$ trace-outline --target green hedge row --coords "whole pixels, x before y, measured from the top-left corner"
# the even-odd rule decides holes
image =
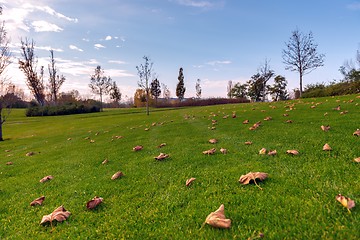
[[[82,104],[79,105],[75,104],[67,104],[69,105],[53,106],[30,106],[26,111],[26,115],[27,117],[38,116],[52,116],[61,115],[80,114],[85,113],[100,112],[100,107],[94,105],[90,106],[89,106]]]

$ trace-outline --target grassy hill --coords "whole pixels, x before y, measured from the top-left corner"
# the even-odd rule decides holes
[[[255,238],[262,232],[267,239],[360,239],[360,206],[355,206],[350,213],[334,198],[340,193],[360,203],[360,163],[354,162],[354,158],[360,157],[360,138],[352,135],[360,126],[360,96],[353,95],[340,97],[298,100],[274,103],[258,103],[223,105],[217,106],[154,110],[147,117],[143,109],[119,109],[90,114],[66,116],[24,118],[24,110],[14,110],[4,126],[4,142],[0,142],[0,239],[220,239],[242,239]],[[215,229],[208,225],[201,227],[208,214],[216,210],[222,203],[225,207],[225,216],[233,221],[230,229]],[[39,224],[43,216],[49,214],[61,204],[72,213],[67,220],[61,223],[43,226]],[[268,178],[258,183],[262,190],[253,184],[241,185],[238,181],[240,176],[250,172],[268,172]],[[95,196],[101,196],[104,200],[95,210],[88,210],[85,203]],[[46,198],[42,206],[30,207],[30,202],[42,195]],[[258,154],[261,148],[278,151],[276,156]],[[153,159],[161,152],[169,154],[170,158],[160,161]],[[111,180],[111,175],[120,170],[125,174],[121,179]],[[218,149],[214,155],[205,155],[201,153],[214,147]],[[255,130],[250,132],[249,127],[259,120],[263,123]],[[296,156],[285,154],[288,149],[297,149],[300,154]],[[48,175],[54,176],[52,180],[40,184],[40,179]],[[189,187],[185,187],[185,181],[191,177],[197,178]],[[321,131],[320,125],[330,125],[331,129],[327,132]],[[332,151],[321,150],[326,142],[332,147]],[[142,145],[143,149],[137,152],[131,151],[135,145]],[[215,137],[219,143],[211,144],[207,141]],[[227,148],[228,154],[219,153],[220,148]],[[244,145],[245,141],[252,141],[253,145]],[[160,149],[156,147],[162,143],[167,145]],[[102,165],[103,159],[108,159],[109,163]],[[273,119],[268,121],[263,120],[269,116]],[[334,110],[340,104],[341,111]],[[236,118],[232,118],[232,112],[236,112]],[[247,118],[250,124],[242,124]],[[32,157],[25,155],[33,151]]]

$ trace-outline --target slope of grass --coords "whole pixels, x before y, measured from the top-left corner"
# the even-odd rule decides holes
[[[175,109],[155,110],[148,116],[140,109],[104,110],[106,112],[72,116],[24,118],[24,110],[14,110],[4,126],[5,141],[0,143],[0,239],[233,239],[245,239],[256,236],[261,232],[269,239],[360,239],[360,213],[358,205],[349,212],[334,199],[340,193],[360,203],[360,165],[352,160],[360,155],[360,138],[351,135],[360,125],[360,99],[353,95],[344,97],[311,99],[274,103],[241,104]],[[228,229],[215,229],[209,226],[201,227],[207,215],[217,209],[221,204],[225,204],[225,215],[232,220],[232,227]],[[39,225],[42,216],[50,213],[61,204],[71,212],[69,219],[52,227]],[[263,190],[253,185],[241,185],[238,181],[240,176],[251,171],[267,172],[270,176],[259,184]],[[93,210],[86,210],[86,203],[95,196],[103,197],[105,201]],[[264,148],[277,150],[277,156],[258,155],[259,149]],[[31,207],[29,203],[43,194],[46,198],[42,206]],[[169,154],[170,158],[160,162],[153,159],[161,152]],[[125,176],[116,180],[109,179],[116,171],[122,171]],[[217,149],[216,155],[207,156],[201,153],[213,147]],[[262,125],[254,131],[247,129],[256,121],[262,121]],[[300,153],[297,157],[285,154],[288,149],[297,149]],[[191,177],[197,178],[190,187],[185,187],[185,180]],[[54,179],[44,183],[38,181],[46,175],[53,175]],[[330,152],[325,152],[321,149],[326,142],[334,149]],[[131,150],[137,144],[145,147],[137,153]],[[331,125],[330,131],[322,132],[320,125]],[[332,109],[340,104],[346,115]],[[220,141],[214,146],[207,141],[214,137]],[[219,152],[220,147],[227,148],[228,154],[224,155]],[[212,120],[216,120],[216,129],[212,130]],[[165,148],[156,148],[160,143],[166,143]],[[241,124],[246,118],[251,122],[247,125]],[[271,116],[273,120],[263,121],[266,116]],[[244,141],[252,141],[253,145],[245,145]],[[24,156],[28,152],[35,152],[33,156]],[[108,164],[100,164],[105,159],[109,159]],[[236,111],[236,119],[230,116]],[[10,160],[14,165],[6,165]],[[113,136],[124,136],[118,139]]]

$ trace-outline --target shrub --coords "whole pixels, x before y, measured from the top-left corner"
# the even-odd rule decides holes
[[[96,112],[100,112],[100,107],[98,106],[93,105],[75,104],[64,104],[66,105],[54,106],[46,106],[40,107],[42,106],[31,105],[26,111],[26,115],[27,117],[38,116],[50,116],[63,115],[78,114]]]

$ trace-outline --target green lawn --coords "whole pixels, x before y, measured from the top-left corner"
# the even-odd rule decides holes
[[[0,143],[0,239],[242,239],[255,238],[262,232],[266,239],[360,239],[360,206],[356,206],[350,212],[334,199],[339,193],[352,199],[360,205],[360,163],[356,163],[353,159],[360,156],[360,138],[352,135],[355,130],[360,127],[360,97],[353,95],[340,97],[299,100],[274,103],[256,103],[173,109],[152,109],[150,116],[146,116],[144,109],[106,109],[101,113],[67,116],[25,118],[23,110],[13,110],[3,129],[5,141]],[[225,204],[225,216],[233,221],[230,229],[217,229],[207,225],[201,228],[208,214],[216,210],[221,204]],[[39,224],[43,216],[49,214],[61,204],[72,213],[67,220],[56,224],[43,226]],[[268,172],[268,178],[259,183],[263,191],[253,184],[241,185],[238,181],[240,176],[251,171]],[[85,203],[95,196],[101,196],[105,201],[93,210],[88,210]],[[42,206],[31,207],[29,203],[43,194],[46,198]],[[260,148],[278,150],[275,156],[259,155]],[[161,162],[153,159],[162,151],[171,157]],[[122,170],[124,177],[111,181],[111,175]],[[214,147],[218,150],[214,155],[205,155],[201,152]],[[257,121],[262,121],[261,126],[252,132],[248,128]],[[288,149],[297,149],[301,154],[294,156],[285,154]],[[321,149],[326,142],[334,149],[328,153]],[[48,175],[55,176],[51,181],[40,183],[40,179]],[[186,180],[192,177],[197,178],[189,187],[185,187]],[[325,132],[320,129],[320,125],[331,125],[330,131]],[[137,152],[131,151],[135,145],[143,145],[143,149]],[[207,141],[211,138],[219,139],[217,144],[211,144]],[[226,155],[220,153],[221,146],[229,151]],[[340,111],[332,110],[338,105],[342,106]],[[273,120],[263,121],[266,116],[271,116]],[[101,164],[104,159],[110,160],[105,166]],[[218,120],[213,131],[212,120]],[[252,141],[253,145],[245,145],[244,141]],[[162,143],[167,145],[160,149],[156,147]],[[35,152],[34,156],[25,156],[29,152]],[[241,124],[247,118],[250,124]],[[232,118],[232,112],[236,112],[236,118]],[[10,160],[14,164],[6,165]],[[118,139],[114,136],[124,136]],[[346,114],[339,113],[346,110]]]

